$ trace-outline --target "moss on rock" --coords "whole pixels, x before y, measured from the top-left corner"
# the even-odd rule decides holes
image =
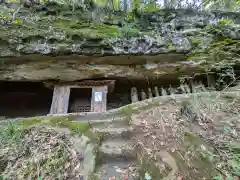
[[[87,136],[94,144],[101,144],[101,142],[103,138],[101,133],[95,133],[91,131],[91,128],[89,124],[88,123],[74,122],[69,119],[69,118],[60,116],[58,117],[52,117],[36,118],[24,120],[20,120],[20,125],[22,125],[24,127],[28,127],[35,126],[40,124],[50,126],[69,129],[72,134],[80,136],[83,135]]]
[[[211,17],[199,12],[195,12],[160,9],[156,6],[147,5],[141,10],[137,8],[141,13],[133,11],[127,13],[95,6],[91,5],[92,1],[75,4],[73,1],[55,1],[50,3],[46,1],[40,3],[24,1],[25,5],[17,9],[15,5],[20,1],[14,1],[0,7],[0,18],[3,24],[0,28],[0,41],[1,57],[8,56],[16,56],[26,54],[42,54],[51,55],[74,54],[86,54],[91,55],[96,54],[100,55],[111,54],[117,55],[122,54],[157,54],[169,52],[169,48],[169,44],[173,44],[175,48],[170,48],[172,52],[180,52],[185,53],[192,49],[188,39],[180,34],[173,38],[161,34],[165,32],[170,35],[170,30],[178,31],[178,26],[181,26],[177,22],[183,21],[183,26],[190,26],[195,27],[200,25],[194,19],[196,14],[205,19],[206,22],[204,26],[211,22]],[[184,17],[189,17],[190,23],[186,21]],[[15,13],[14,19],[12,14]],[[169,30],[167,26],[171,26]],[[135,3],[139,4],[137,1]]]

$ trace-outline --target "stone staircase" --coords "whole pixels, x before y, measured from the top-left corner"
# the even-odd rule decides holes
[[[91,127],[94,132],[99,132],[104,134],[102,142],[100,148],[99,147],[102,162],[100,167],[97,171],[98,176],[101,177],[101,180],[117,179],[121,179],[136,180],[137,178],[137,170],[136,155],[134,151],[134,146],[132,142],[131,143],[131,138],[134,132],[134,128],[130,125],[127,119],[123,119],[120,117],[113,120],[94,120],[90,122]]]

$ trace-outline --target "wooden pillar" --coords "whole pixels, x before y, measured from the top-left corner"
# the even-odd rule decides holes
[[[70,91],[70,87],[68,86],[62,86],[56,85],[54,88],[53,96],[52,101],[51,107],[50,114],[66,114],[68,111],[69,101]]]
[[[153,98],[152,92],[150,87],[149,89],[148,87],[148,96],[149,94],[148,98]]]
[[[213,75],[209,75],[211,74],[207,75],[208,89],[212,90],[216,89],[215,88],[216,83],[214,78]]]
[[[97,87],[93,87],[92,90],[91,107],[91,112],[106,112],[107,110],[107,98],[108,86],[99,86]]]
[[[131,97],[132,103],[137,102],[138,101],[138,97],[137,88],[136,87],[132,87],[131,90]]]
[[[158,97],[159,95],[158,87],[156,85],[154,88],[155,92],[155,96]]]
[[[146,94],[142,88],[141,95],[141,100],[145,100],[147,98]]]

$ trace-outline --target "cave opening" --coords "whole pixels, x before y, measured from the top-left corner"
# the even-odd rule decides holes
[[[213,86],[213,90],[218,90],[215,83],[218,78],[216,74],[213,74],[211,79],[204,75],[195,76],[193,79],[187,79],[182,85],[177,77],[174,81],[168,81],[163,79],[151,80],[140,80],[125,78],[112,80],[104,79],[93,79],[86,82],[85,81],[69,82],[63,83],[63,87],[70,89],[68,97],[64,102],[60,101],[55,104],[61,109],[61,105],[66,106],[66,110],[64,113],[98,112],[103,112],[130,104],[134,102],[143,100],[154,97],[174,94],[191,93],[211,90],[209,86]],[[54,88],[59,84],[55,82],[46,83],[40,82],[16,82],[0,81],[0,119],[22,117],[30,117],[41,116],[49,114],[55,114],[50,112],[53,106]],[[95,101],[95,93],[102,94],[102,101]],[[194,92],[194,88],[198,90]],[[59,115],[59,112],[54,113]],[[59,99],[61,100],[61,93]]]
[[[45,87],[44,83],[38,82],[8,82],[4,81],[6,82],[0,82],[0,113],[1,119],[9,118],[22,117],[27,117],[40,116],[48,114],[51,106],[53,91],[52,89]]]
[[[91,104],[92,88],[71,88],[70,91],[69,107],[68,112],[71,113],[88,112],[92,111],[91,110]]]
[[[131,99],[130,95],[131,89],[134,84],[135,83],[132,83],[127,80],[123,81],[119,81],[117,80],[115,84],[114,90],[113,91],[108,93],[107,96],[107,110],[116,109],[114,108],[119,108],[119,107],[127,105],[131,103]]]

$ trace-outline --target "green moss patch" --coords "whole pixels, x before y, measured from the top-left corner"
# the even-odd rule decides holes
[[[12,123],[8,122],[10,123],[2,124],[0,124],[0,147],[9,146],[13,145],[14,144],[18,144],[21,140],[26,132],[26,128],[25,130],[24,126]]]
[[[94,144],[101,144],[103,138],[103,134],[99,133],[93,133],[90,128],[90,125],[87,123],[74,122],[70,120],[66,117],[45,117],[43,118],[34,118],[30,120],[20,120],[20,125],[23,127],[29,127],[39,125],[41,124],[44,125],[63,128],[68,128],[73,135],[77,135],[80,136],[83,134],[89,138]]]

